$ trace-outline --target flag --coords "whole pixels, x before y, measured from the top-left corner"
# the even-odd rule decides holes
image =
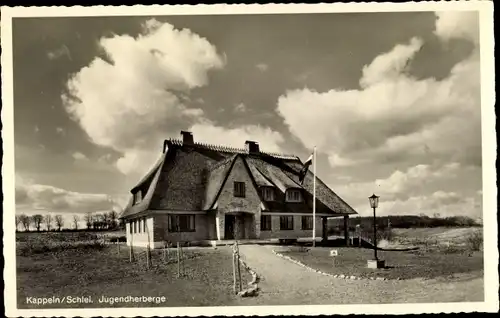
[[[304,180],[310,165],[312,164],[313,156],[313,154],[311,154],[308,159],[304,162],[303,168],[300,170],[299,175],[299,181],[302,185],[304,181]]]

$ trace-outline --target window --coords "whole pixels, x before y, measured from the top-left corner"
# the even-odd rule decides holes
[[[147,219],[145,217],[143,220],[143,232],[146,233],[147,229],[146,231],[147,228],[146,223]]]
[[[302,196],[300,190],[296,189],[291,189],[286,191],[286,201],[289,202],[301,202],[302,200]]]
[[[134,221],[136,220],[132,221],[133,225],[133,232],[134,234],[137,233],[136,225],[136,221]]]
[[[313,228],[313,220],[312,216],[302,216],[302,230],[312,230]]]
[[[134,197],[134,205],[137,204],[142,201],[142,192],[143,191],[139,190],[133,195]]]
[[[128,222],[129,226],[129,233],[132,234],[133,232],[133,225],[131,221]]]
[[[142,229],[142,219],[139,219],[138,222],[138,233],[141,233]]]
[[[262,190],[262,196],[265,201],[274,201],[275,199],[275,193],[274,188],[270,187],[263,187]]]
[[[293,216],[280,216],[280,230],[293,230]]]
[[[193,215],[168,215],[168,231],[171,232],[194,232],[195,230],[195,216]]]
[[[273,228],[272,227],[271,215],[262,215],[261,218],[261,231],[269,231]]]
[[[243,182],[234,182],[234,196],[237,197],[245,197],[245,183]]]

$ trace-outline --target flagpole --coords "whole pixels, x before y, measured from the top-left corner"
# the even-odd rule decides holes
[[[312,246],[315,247],[316,237],[316,188],[316,147],[315,145],[313,152],[313,172],[314,176],[313,181],[313,234],[312,238],[313,238]]]

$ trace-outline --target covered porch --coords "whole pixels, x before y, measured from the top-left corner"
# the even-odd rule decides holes
[[[257,238],[257,233],[255,216],[253,213],[238,211],[236,212],[228,212],[222,213],[220,212],[216,214],[215,227],[216,225],[216,237],[218,241],[225,240],[251,240]]]
[[[349,226],[349,214],[341,215],[334,217],[330,217],[322,216],[322,243],[326,243],[329,241],[336,241],[346,246],[349,246],[353,244],[352,240],[354,236],[351,232]],[[342,219],[341,233],[336,233],[333,235],[329,235],[328,223],[328,219],[333,219],[337,220]]]

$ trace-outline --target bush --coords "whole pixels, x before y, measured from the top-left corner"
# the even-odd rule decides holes
[[[59,236],[47,235],[39,235],[35,237],[31,237],[23,242],[17,242],[16,251],[19,255],[26,256],[51,252],[55,253],[73,249],[92,250],[96,249],[98,250],[102,249],[106,246],[103,240],[93,238],[91,240],[87,235],[86,240],[69,239],[65,241]]]
[[[481,248],[483,243],[483,239],[481,231],[474,231],[467,236],[466,240],[466,244],[469,249],[473,251],[479,251]]]

